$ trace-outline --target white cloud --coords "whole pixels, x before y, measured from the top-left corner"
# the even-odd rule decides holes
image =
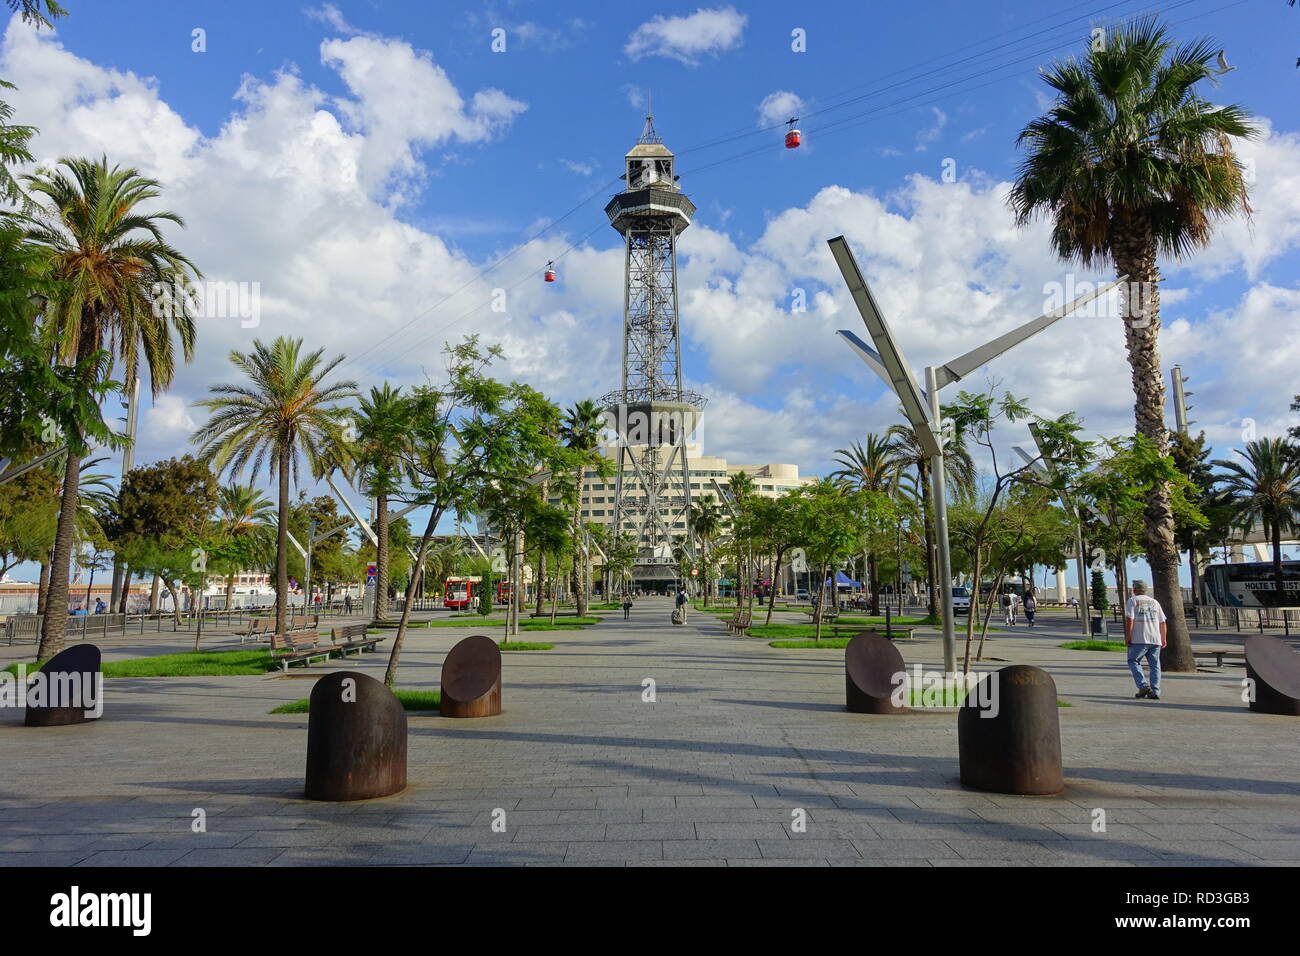
[[[486,144],[514,111],[506,94],[461,92],[430,58],[400,41],[358,36],[322,44],[322,60],[343,77],[349,94],[333,99],[291,71],[244,79],[220,131],[205,137],[169,106],[156,82],[72,55],[49,34],[10,28],[0,49],[0,74],[16,82],[17,121],[39,126],[39,158],[104,152],[163,180],[166,205],[184,215],[190,228],[170,235],[216,281],[261,282],[261,326],[244,330],[237,320],[201,320],[199,354],[143,423],[139,461],[177,454],[197,412],[185,409],[213,383],[232,379],[227,351],[284,333],[351,358],[344,371],[367,387],[385,377],[406,385],[439,373],[441,343],[471,331],[504,345],[509,358],[499,374],[529,382],[563,403],[604,393],[617,383],[623,291],[622,251],[609,233],[605,249],[583,245],[558,260],[558,284],[529,275],[572,241],[558,232],[496,253],[513,255],[495,271],[455,250],[444,229],[402,222],[394,210],[427,175],[421,147],[434,143]],[[794,461],[806,472],[824,471],[832,451],[896,421],[895,403],[833,333],[861,324],[824,241],[846,233],[904,350],[916,367],[945,361],[1043,311],[1044,286],[1070,271],[1050,255],[1045,222],[1017,230],[1004,200],[1007,187],[973,171],[954,184],[914,174],[886,196],[826,185],[804,204],[774,212],[756,240],[742,241],[726,230],[723,216],[701,217],[681,238],[680,296],[685,374],[690,386],[710,394],[705,451],[739,462]],[[1230,444],[1243,416],[1256,418],[1261,435],[1285,418],[1300,360],[1300,288],[1256,280],[1220,310],[1204,306],[1218,274],[1255,275],[1300,242],[1300,137],[1271,133],[1242,151],[1257,158],[1254,227],[1225,223],[1214,246],[1185,265],[1163,264],[1168,279],[1162,347],[1166,366],[1180,361],[1193,381],[1195,417],[1215,439]],[[1119,320],[1070,317],[990,365],[987,372],[1043,413],[1080,412],[1090,432],[1121,433],[1132,428],[1132,393]],[[411,116],[410,97],[391,102],[398,88],[417,90],[428,115]],[[490,311],[494,288],[507,289],[505,313]],[[982,372],[950,390],[983,388]],[[692,194],[704,209],[719,201],[705,191]],[[791,312],[796,290],[803,290],[806,312]]]
[[[934,125],[917,133],[915,151],[925,151],[933,143],[938,140],[947,124],[948,118],[945,112],[936,107],[930,107],[935,119]]]
[[[184,400],[179,395],[165,394],[160,396],[145,410],[139,427],[141,443],[153,446],[183,446],[198,425]]]
[[[715,8],[699,8],[691,15],[670,17],[659,15],[637,27],[625,44],[624,51],[633,61],[648,56],[661,56],[675,59],[688,65],[695,65],[704,54],[715,56],[738,47],[748,18],[731,6]]]
[[[795,93],[783,90],[773,92],[764,98],[758,107],[759,121],[759,126],[769,126],[785,122],[792,117],[798,117],[806,108],[805,102]]]
[[[586,176],[591,176],[595,168],[592,163],[561,159],[561,164],[571,171],[579,175]]]

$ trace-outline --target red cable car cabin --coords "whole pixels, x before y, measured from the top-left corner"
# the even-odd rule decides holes
[[[797,118],[793,118],[788,121],[789,128],[785,136],[785,147],[788,149],[798,148],[801,144],[801,132],[793,125],[797,122]]]
[[[553,267],[553,262],[549,262],[544,274],[544,282],[551,283],[556,281],[556,273]]]

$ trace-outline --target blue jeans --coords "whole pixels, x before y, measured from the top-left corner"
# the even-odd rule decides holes
[[[1130,644],[1127,649],[1127,655],[1128,665],[1139,690],[1147,686],[1142,669],[1142,664],[1144,657],[1150,669],[1150,689],[1159,694],[1161,674],[1160,656],[1161,648],[1160,644]]]

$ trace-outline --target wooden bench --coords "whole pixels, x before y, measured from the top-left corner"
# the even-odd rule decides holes
[[[286,628],[291,631],[317,630],[319,625],[319,615],[313,614],[311,615],[305,615],[301,618],[296,620],[291,616]]]
[[[9,646],[13,644],[15,639],[39,642],[43,616],[35,614],[16,614],[10,616],[4,624]]]
[[[834,622],[839,615],[838,609],[829,609],[822,614],[821,619],[823,623]],[[808,608],[803,610],[809,619],[810,623],[815,623],[816,619],[816,608]]]
[[[269,636],[272,630],[273,619],[268,618],[252,618],[248,630],[234,632],[239,636],[241,645],[247,640],[262,640]]]
[[[282,670],[287,672],[289,664],[300,661],[309,666],[312,658],[328,660],[335,649],[332,645],[320,646],[318,631],[297,631],[281,635],[273,633],[270,635],[272,659],[280,663]]]
[[[737,611],[730,620],[726,622],[726,626],[731,633],[743,636],[748,629],[752,626],[752,612],[748,611]]]
[[[836,638],[845,637],[853,637],[860,633],[867,633],[889,638],[895,640],[911,640],[915,627],[890,625],[888,635],[883,624],[862,625],[838,624],[830,628],[832,637]]]
[[[386,636],[371,636],[367,634],[368,624],[360,623],[331,629],[331,637],[334,648],[339,650],[342,656],[346,656],[349,650],[357,649],[359,655],[366,650],[374,650],[381,641],[386,640]]]
[[[1226,657],[1239,658],[1244,664],[1245,656],[1244,651],[1225,649],[1215,649],[1211,650],[1193,649],[1193,655],[1194,659],[1214,656],[1216,660],[1216,667],[1222,667]]]

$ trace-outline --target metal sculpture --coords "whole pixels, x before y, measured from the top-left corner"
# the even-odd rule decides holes
[[[407,717],[402,704],[383,683],[354,670],[330,673],[317,681],[310,696],[305,792],[306,799],[326,801],[350,801],[387,796],[405,789],[407,774]]]

